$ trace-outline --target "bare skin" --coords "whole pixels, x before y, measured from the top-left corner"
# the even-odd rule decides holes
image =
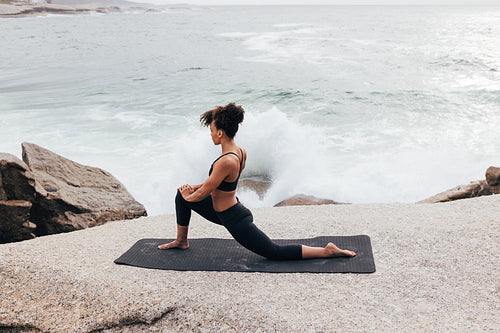
[[[318,247],[311,247],[302,245],[302,259],[326,258],[343,257],[353,257],[357,254],[352,251],[340,249],[334,244],[330,242],[324,248]]]
[[[223,130],[218,130],[212,121],[210,127],[212,140],[215,145],[221,145],[222,150],[222,154],[233,152],[238,154],[239,159],[232,154],[227,155],[223,157],[214,164],[212,173],[204,183],[199,185],[193,185],[185,184],[178,188],[183,198],[189,202],[195,202],[203,200],[211,194],[215,211],[221,212],[231,207],[237,203],[236,195],[236,191],[227,192],[216,189],[223,180],[232,182],[236,180],[240,172],[240,160],[242,160],[241,170],[245,169],[246,153],[243,149],[243,155],[233,138],[229,138]],[[333,243],[328,243],[324,248],[320,247],[313,247],[302,245],[302,259],[344,257],[352,257],[357,254],[352,251],[340,249]],[[181,226],[177,225],[177,238],[172,242],[158,246],[161,250],[174,248],[181,249],[189,249],[188,234],[188,226]]]
[[[187,249],[189,248],[189,244],[187,236],[188,232],[188,226],[183,226],[177,225],[177,238],[173,242],[165,244],[158,246],[158,248],[162,250],[174,248],[181,249]]]
[[[187,240],[185,241],[180,241],[176,240],[170,243],[159,245],[158,248],[162,250],[171,249],[175,248],[184,250],[189,248],[189,244]]]

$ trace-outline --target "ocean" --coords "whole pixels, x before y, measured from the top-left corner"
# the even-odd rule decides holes
[[[51,15],[35,17],[0,19],[0,151],[21,156],[21,142],[32,142],[80,163],[103,168],[116,176],[151,215],[173,213],[175,190],[180,184],[199,184],[207,177],[210,164],[220,153],[220,148],[212,145],[208,128],[200,127],[199,115],[215,106],[235,102],[246,109],[246,117],[236,137],[237,143],[247,149],[249,160],[241,177],[272,182],[263,198],[245,187],[238,190],[239,199],[250,208],[268,206],[299,193],[350,203],[387,202],[414,202],[472,180],[484,179],[485,170],[491,165],[500,165],[500,7],[368,6],[233,6],[229,7],[196,7],[163,11],[158,13],[130,13],[79,15]]]

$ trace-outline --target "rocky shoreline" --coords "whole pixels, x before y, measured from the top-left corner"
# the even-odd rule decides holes
[[[84,229],[104,224],[109,221],[131,219],[147,215],[146,209],[131,196],[122,183],[107,172],[101,169],[80,164],[65,158],[35,144],[22,143],[22,161],[12,154],[0,153],[0,243],[16,242],[41,236]],[[487,169],[484,180],[474,181],[467,185],[461,185],[416,203],[439,203],[500,193],[500,168],[491,166]],[[345,205],[335,201],[303,194],[298,194],[275,204],[273,207],[319,205]],[[272,181],[267,180],[242,179],[239,187],[254,191],[260,196],[264,196]]]
[[[143,7],[138,4],[134,6],[121,7],[113,5],[103,5],[99,4],[93,5],[71,5],[48,3],[30,3],[18,1],[4,1],[0,3],[0,17],[8,18],[9,17],[23,17],[53,14],[80,14],[99,13],[103,14],[116,13],[127,11],[156,12],[161,10],[157,8],[149,8]]]

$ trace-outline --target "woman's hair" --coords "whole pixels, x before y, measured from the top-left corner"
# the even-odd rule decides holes
[[[238,130],[238,125],[243,121],[244,117],[244,109],[240,106],[235,105],[235,103],[230,103],[225,106],[217,106],[215,109],[207,111],[200,116],[200,121],[203,126],[209,126],[213,120],[215,127],[219,130],[223,130],[229,138],[234,138]]]

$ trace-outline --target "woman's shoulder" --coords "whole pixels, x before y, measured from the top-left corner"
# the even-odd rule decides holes
[[[246,159],[247,155],[246,150],[242,147],[239,146],[237,147],[239,151],[234,151],[226,153],[220,156],[219,157],[214,163],[214,165],[216,161],[218,165],[224,166],[229,166],[229,165],[234,163],[238,164],[243,163]]]
[[[240,150],[242,154],[242,159],[245,160],[246,160],[247,154],[246,150],[242,147],[240,146],[237,147],[240,149]]]

